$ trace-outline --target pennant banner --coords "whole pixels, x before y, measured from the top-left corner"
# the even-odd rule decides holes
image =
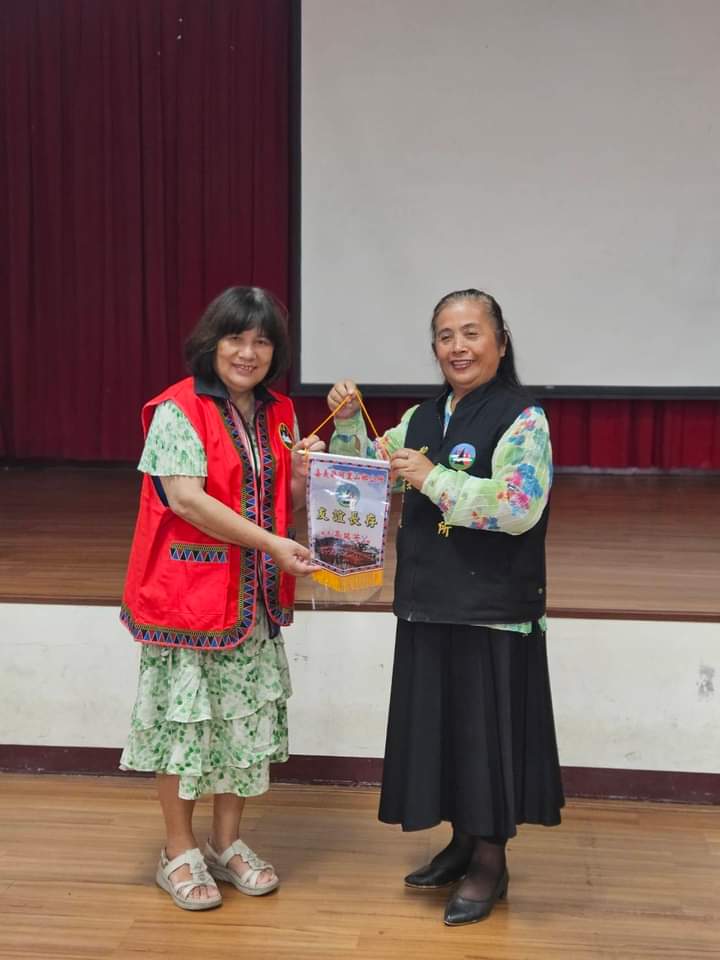
[[[344,592],[382,585],[383,571],[390,499],[390,464],[384,461],[312,452],[309,456],[307,490],[308,541],[313,561],[324,569],[311,574],[315,580],[335,591]]]

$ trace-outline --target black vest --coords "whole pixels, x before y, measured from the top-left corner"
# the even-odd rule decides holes
[[[531,530],[519,535],[453,526],[446,537],[438,529],[444,515],[432,501],[413,488],[405,492],[401,526],[398,531],[394,610],[397,616],[405,620],[447,623],[511,623],[537,620],[545,611],[545,538],[549,508]],[[423,402],[410,418],[405,446],[415,449],[427,446],[430,461],[449,467],[449,453],[462,442],[475,447],[476,458],[466,472],[474,476],[490,478],[493,451],[502,435],[524,409],[534,402],[523,390],[513,389],[494,379],[459,400],[443,438],[444,409],[447,391],[441,397]]]

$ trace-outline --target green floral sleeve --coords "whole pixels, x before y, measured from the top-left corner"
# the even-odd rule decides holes
[[[359,411],[350,418],[335,420],[335,431],[330,439],[329,452],[347,456],[358,456],[378,459],[375,442],[369,441],[363,414]],[[390,429],[383,434],[383,444],[389,455],[404,446],[409,422],[418,405],[414,405],[402,415],[400,424]]]
[[[547,499],[552,478],[551,450],[547,422],[541,408],[530,408],[521,414],[500,440],[493,457],[493,477],[488,479],[472,477],[439,465],[432,470],[423,487],[423,492],[442,509],[446,520],[450,524],[520,533],[522,529],[509,529],[514,526],[528,529],[538,520]],[[336,454],[377,458],[375,444],[369,441],[363,415],[359,412],[351,418],[335,420],[335,430],[329,443],[329,451]],[[417,408],[416,404],[401,417],[401,422],[383,435],[385,447],[390,454],[404,446],[410,418]],[[541,492],[532,484],[534,497],[528,495],[527,511],[524,497],[517,498],[513,478],[528,487],[529,466],[534,472]],[[533,627],[531,622],[508,624],[477,624],[494,629],[530,634]],[[539,620],[540,630],[546,631],[546,618]],[[477,513],[476,508],[482,509],[483,504],[487,512],[483,515]],[[511,520],[505,514],[514,512],[516,516]]]
[[[140,471],[156,476],[180,476],[203,477],[207,476],[207,460],[201,441],[189,420],[176,404],[171,401],[165,401],[156,408],[146,439],[142,455],[138,467]]]
[[[421,489],[441,510],[447,524],[517,535],[524,533],[537,523],[547,503],[552,479],[552,453],[548,425],[543,409],[530,406],[520,414],[498,442],[492,457],[492,476],[488,478],[470,476],[460,471],[436,464]]]

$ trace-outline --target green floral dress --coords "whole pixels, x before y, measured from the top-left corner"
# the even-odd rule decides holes
[[[232,793],[245,797],[260,795],[269,788],[269,762],[286,762],[288,755],[287,699],[291,694],[289,671],[282,634],[271,637],[265,608],[259,603],[256,628],[242,645],[227,651],[211,652],[146,645],[142,646],[137,697],[132,713],[129,739],[121,757],[120,768],[179,775],[179,797],[193,800],[206,793]],[[155,476],[207,476],[207,464],[202,444],[189,421],[176,405],[169,401],[158,406],[148,434],[139,469]]]

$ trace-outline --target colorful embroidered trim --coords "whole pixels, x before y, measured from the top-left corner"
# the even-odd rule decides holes
[[[262,405],[258,410],[255,418],[256,438],[260,463],[259,476],[256,481],[255,473],[248,446],[251,441],[242,434],[243,424],[238,415],[233,417],[233,409],[228,402],[216,400],[216,405],[241,461],[243,470],[243,487],[241,493],[242,515],[266,529],[274,533],[274,516],[273,511],[274,497],[275,461],[268,433],[266,409]],[[279,572],[271,557],[263,553],[261,557],[263,590],[268,615],[272,621],[282,626],[290,624],[293,618],[293,609],[281,608],[279,604]],[[244,611],[248,609],[254,612],[255,602],[255,588],[257,581],[257,552],[243,550],[239,601]]]
[[[227,563],[229,549],[227,545],[216,546],[206,544],[170,543],[170,556],[172,560],[211,563]]]
[[[148,644],[177,647],[187,647],[196,649],[217,650],[233,648],[239,645],[247,636],[252,623],[246,626],[245,619],[227,630],[217,632],[177,631],[153,625],[136,623],[128,608],[123,604],[120,614],[120,619],[137,641]]]
[[[260,408],[256,420],[256,434],[260,463],[260,471],[259,482],[262,526],[267,530],[275,532],[274,514],[273,507],[275,500],[275,459],[270,442],[265,408]],[[281,608],[279,601],[280,574],[276,564],[268,554],[263,553],[261,558],[263,577],[263,590],[268,617],[274,622],[284,627],[292,622],[293,611]]]

